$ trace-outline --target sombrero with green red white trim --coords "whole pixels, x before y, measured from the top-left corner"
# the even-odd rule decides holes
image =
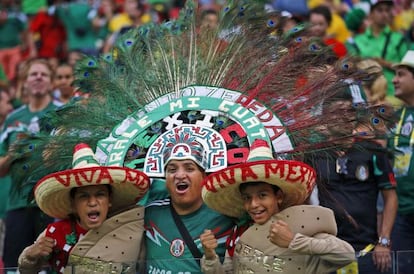
[[[238,218],[244,214],[243,200],[239,188],[240,184],[251,182],[264,182],[279,187],[284,194],[284,198],[281,207],[283,209],[295,205],[303,204],[312,191],[316,180],[316,173],[314,169],[303,162],[291,160],[277,160],[273,158],[271,149],[266,141],[257,138],[252,144],[248,159],[245,163],[235,165],[210,174],[203,180],[202,195],[203,199],[207,206],[225,215]]]
[[[149,188],[150,184],[150,179],[146,174],[138,170],[123,167],[113,166],[100,166],[98,163],[92,150],[87,144],[82,143],[75,146],[72,164],[74,168],[50,174],[44,177],[35,185],[34,192],[35,199],[39,207],[43,212],[52,217],[62,219],[68,218],[72,211],[70,192],[72,188],[95,185],[110,185],[112,189],[112,195],[110,212],[115,212],[124,208],[135,204],[145,195]]]

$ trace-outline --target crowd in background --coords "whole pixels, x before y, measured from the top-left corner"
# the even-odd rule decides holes
[[[24,91],[19,83],[19,68],[25,60],[35,57],[47,58],[55,69],[61,63],[73,64],[83,54],[94,55],[109,52],[118,37],[132,27],[138,26],[151,22],[159,23],[176,18],[185,1],[161,0],[74,0],[70,1],[58,0],[42,0],[38,1],[22,0],[1,0],[0,29],[0,83],[3,88],[8,88],[13,98],[24,101]],[[407,49],[414,49],[414,13],[411,0],[396,0],[392,8],[382,14],[386,16],[377,19],[386,26],[404,36],[404,45],[398,44],[398,38],[392,38],[385,56],[378,58],[371,48],[355,50],[351,44],[356,36],[364,33],[367,28],[376,24],[370,10],[370,1],[366,0],[355,1],[347,0],[307,0],[290,1],[274,0],[265,5],[267,9],[281,11],[286,19],[286,30],[299,23],[310,23],[316,26],[315,36],[322,36],[328,45],[333,46],[334,51],[341,56],[348,54],[356,54],[365,58],[375,57],[385,69],[385,74],[389,84],[387,95],[392,96],[393,88],[391,84],[392,72],[389,72],[389,64],[399,62]],[[199,1],[199,9],[217,18],[217,13],[225,6],[225,1]],[[315,13],[321,15],[323,19],[313,18]],[[376,45],[378,51],[383,45]]]
[[[24,104],[30,104],[30,89],[23,68],[25,63],[36,57],[47,59],[52,70],[50,79],[53,92],[54,105],[64,105],[79,94],[71,85],[74,79],[74,66],[83,54],[96,55],[109,52],[120,36],[131,28],[152,22],[159,23],[177,18],[180,10],[185,5],[185,0],[74,0],[70,1],[58,0],[0,0],[0,126],[9,112]],[[310,24],[313,35],[322,39],[326,45],[331,46],[337,57],[342,58],[348,55],[356,55],[363,58],[360,64],[362,69],[373,70],[381,81],[374,86],[365,86],[364,90],[368,96],[368,100],[374,103],[387,103],[397,108],[403,104],[394,94],[393,79],[395,75],[393,66],[401,61],[408,50],[414,50],[414,1],[410,0],[383,1],[394,3],[377,6],[375,0],[272,0],[263,7],[271,11],[280,11],[284,19],[284,31],[288,31],[298,24]],[[211,27],[217,24],[219,11],[225,6],[225,0],[199,0],[199,8],[206,23]],[[6,203],[11,182],[0,177],[0,219],[4,218],[5,214],[8,209]],[[3,250],[2,241],[4,226],[0,222],[0,258]]]

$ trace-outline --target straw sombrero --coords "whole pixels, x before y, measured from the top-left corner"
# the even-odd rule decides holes
[[[114,212],[126,207],[137,203],[139,199],[143,197],[149,188],[150,180],[146,174],[138,170],[123,167],[113,166],[101,166],[99,165],[91,148],[86,144],[77,144],[74,150],[73,161],[73,169],[66,170],[44,176],[35,186],[34,193],[36,201],[41,210],[51,217],[62,219],[67,218],[72,211],[70,196],[70,192],[71,188],[94,185],[107,184],[112,185],[112,198],[110,211]]]
[[[273,159],[271,150],[267,142],[263,140],[255,140],[252,145],[250,153],[246,163],[235,165],[213,173],[206,177],[203,182],[202,196],[205,203],[211,208],[225,215],[233,217],[241,217],[245,211],[243,205],[243,201],[239,189],[240,184],[251,182],[265,182],[279,187],[284,194],[284,198],[281,208],[286,208],[290,206],[302,204],[310,194],[315,184],[316,174],[313,168],[302,162],[290,160],[277,160]]]

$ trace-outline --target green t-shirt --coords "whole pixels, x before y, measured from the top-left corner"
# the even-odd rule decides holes
[[[382,58],[393,63],[399,63],[402,59],[408,49],[408,44],[402,33],[394,32],[387,26],[378,36],[374,36],[371,28],[367,28],[365,32],[357,35],[354,38],[347,41],[346,46],[349,54],[359,56],[363,58]],[[394,71],[390,69],[384,69],[384,75],[388,83],[387,96],[394,96],[394,88],[392,83],[392,79],[394,76]]]
[[[395,149],[393,169],[397,182],[398,208],[398,212],[403,215],[408,214],[414,214],[414,160],[413,156],[414,134],[414,107],[404,107],[396,113],[400,118],[393,132],[395,134],[389,143],[389,147]]]
[[[58,7],[56,11],[57,16],[62,22],[66,29],[67,34],[68,38],[68,50],[81,50],[96,49],[96,42],[99,37],[99,32],[94,30],[92,24],[92,18],[89,18],[89,14],[91,10],[91,6],[86,3],[70,3]]]
[[[13,48],[22,44],[21,35],[23,31],[27,29],[28,25],[27,20],[27,16],[23,13],[17,10],[7,10],[7,18],[5,22],[0,25],[0,49]],[[0,5],[0,11],[2,8]]]
[[[11,144],[17,140],[19,133],[28,132],[34,134],[38,133],[40,129],[39,120],[45,113],[56,109],[59,105],[52,101],[44,110],[37,112],[31,112],[28,107],[24,105],[12,112],[6,119],[4,123],[3,128],[0,134],[0,155],[5,155],[7,152]],[[18,190],[13,183],[8,197],[7,210],[11,210],[31,206],[35,206],[28,199],[33,187],[33,184],[24,184],[22,189]]]
[[[22,0],[21,2],[21,6],[22,12],[29,15],[33,15],[37,13],[38,12],[40,8],[44,8],[48,6],[48,1],[44,0]]]
[[[10,176],[6,175],[8,176],[0,177],[0,219],[3,219],[5,216],[6,211],[7,207],[7,202],[9,194],[11,184],[11,180]]]
[[[8,83],[8,79],[5,73],[4,68],[2,64],[0,64],[0,81],[2,81],[6,84]]]
[[[159,273],[172,274],[185,273],[189,274],[202,273],[199,264],[197,263],[175,224],[170,209],[170,199],[168,198],[154,201],[147,205],[145,211],[147,273]],[[225,245],[227,238],[231,231],[234,224],[231,218],[221,215],[204,205],[193,213],[186,215],[180,217],[199,250],[203,255],[203,249],[199,237],[203,233],[205,229],[209,229],[214,232],[218,241],[219,245],[216,251],[219,257],[223,258],[225,254]]]

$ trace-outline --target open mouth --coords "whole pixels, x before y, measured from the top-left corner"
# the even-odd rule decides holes
[[[176,184],[176,189],[177,193],[180,193],[181,194],[186,192],[189,188],[189,184],[184,182],[181,182]]]
[[[265,212],[265,210],[260,210],[262,211],[256,211],[252,212],[252,210],[250,213],[251,217],[256,218],[260,218]]]
[[[88,219],[93,222],[94,222],[98,221],[100,214],[101,213],[97,211],[93,211],[93,212],[88,213]]]

